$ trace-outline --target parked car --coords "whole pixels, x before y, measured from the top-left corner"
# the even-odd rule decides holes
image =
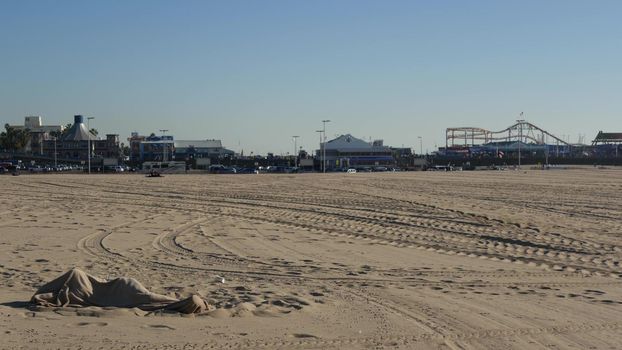
[[[260,172],[254,168],[238,168],[240,169],[236,169],[236,173],[239,174],[257,174]]]
[[[216,165],[211,165],[208,169],[209,173],[218,174],[234,174],[236,173],[236,169],[231,167],[227,167],[223,165],[219,164],[214,164]]]

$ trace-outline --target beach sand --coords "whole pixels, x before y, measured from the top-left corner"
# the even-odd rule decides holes
[[[32,175],[0,176],[0,349],[67,349],[206,349],[237,348],[256,349],[391,348],[414,349],[618,349],[622,343],[622,170],[587,168],[570,170],[266,175],[170,175],[160,178],[147,178],[142,175]],[[124,276],[136,279],[153,292],[179,298],[198,292],[216,309],[204,314],[192,315],[109,308],[34,308],[27,303],[38,287],[75,267],[106,280]]]

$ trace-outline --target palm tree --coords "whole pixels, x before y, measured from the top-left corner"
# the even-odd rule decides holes
[[[66,124],[62,131],[60,135],[58,135],[59,138],[63,138],[66,135],[73,125],[72,123],[67,123],[69,124]]]
[[[17,129],[15,135],[15,146],[14,150],[20,150],[24,149],[30,140],[31,138],[30,130],[28,129]]]
[[[11,147],[10,142],[9,135],[8,131],[10,130],[10,126],[9,124],[5,124],[5,127],[6,131],[1,132],[0,135],[0,147],[4,150],[9,150]]]
[[[7,123],[5,126],[5,131],[0,134],[0,144],[4,150],[11,150],[14,152],[21,150],[27,145],[30,139],[30,132],[28,129],[16,128],[11,126]]]

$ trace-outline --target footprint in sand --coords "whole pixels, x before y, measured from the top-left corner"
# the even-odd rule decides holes
[[[82,327],[94,326],[99,327],[104,327],[108,325],[108,323],[106,322],[78,322],[80,323],[76,323],[75,326]]]
[[[596,295],[602,295],[606,294],[605,292],[598,290],[592,290],[588,289],[583,291],[587,294]]]
[[[146,325],[141,327],[147,329],[160,330],[176,330],[176,328],[171,326],[159,324],[156,324],[152,325]]]
[[[317,336],[311,334],[301,333],[295,333],[291,335],[291,336],[295,338],[317,338]]]

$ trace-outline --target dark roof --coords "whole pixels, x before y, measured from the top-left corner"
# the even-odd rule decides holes
[[[82,123],[74,123],[63,138],[62,141],[85,141],[89,139],[96,140],[96,138],[93,134],[89,133],[86,126]]]
[[[617,133],[605,132],[599,131],[599,132],[594,140],[594,142],[622,142],[622,133]]]

